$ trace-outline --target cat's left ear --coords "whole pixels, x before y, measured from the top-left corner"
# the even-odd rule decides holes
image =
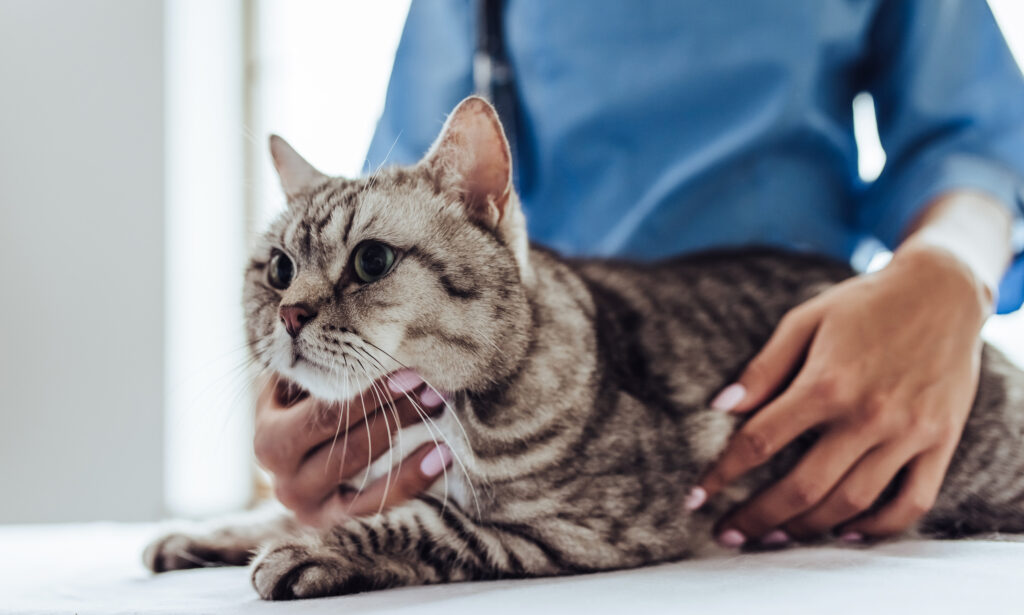
[[[269,141],[271,155],[283,189],[286,195],[290,197],[309,190],[324,181],[328,177],[315,168],[301,156],[282,138],[276,135],[271,135]]]
[[[462,101],[449,116],[440,135],[422,162],[438,175],[445,187],[460,195],[470,216],[491,228],[496,228],[503,218],[510,203],[512,192],[511,159],[509,146],[495,109],[483,98],[472,96]]]

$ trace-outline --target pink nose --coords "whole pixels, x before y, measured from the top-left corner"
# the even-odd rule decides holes
[[[296,305],[281,306],[279,310],[279,316],[287,331],[292,338],[297,337],[304,325],[316,317],[317,312],[305,304],[294,304]]]

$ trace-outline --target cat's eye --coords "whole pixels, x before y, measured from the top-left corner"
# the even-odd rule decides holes
[[[376,281],[386,275],[394,265],[395,259],[394,250],[386,244],[376,241],[366,241],[358,246],[354,255],[353,264],[356,275],[362,281],[367,283]]]
[[[289,257],[280,251],[274,250],[270,258],[267,276],[268,283],[274,288],[281,290],[287,289],[292,280],[294,273],[294,267],[293,263]]]

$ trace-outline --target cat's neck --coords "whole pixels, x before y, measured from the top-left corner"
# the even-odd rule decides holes
[[[583,282],[565,262],[545,250],[532,249],[530,253],[531,283],[525,288],[532,320],[529,347],[510,375],[486,390],[465,394],[462,419],[476,455],[474,472],[489,480],[503,480],[529,471],[531,464],[542,465],[569,440],[566,432],[582,429],[581,413],[591,411],[598,367],[593,319],[594,307],[590,294]],[[510,455],[516,455],[515,463],[509,463]]]

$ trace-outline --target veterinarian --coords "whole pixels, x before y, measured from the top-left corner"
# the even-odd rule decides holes
[[[978,382],[981,327],[990,314],[1020,307],[1024,266],[1019,241],[1024,197],[1024,81],[984,0],[716,0],[618,0],[502,1],[433,0],[412,2],[391,78],[386,105],[368,156],[368,165],[415,163],[428,148],[449,109],[475,90],[491,97],[512,137],[516,182],[533,238],[567,254],[654,259],[702,249],[760,244],[831,255],[862,268],[883,247],[895,252],[885,269],[844,282],[793,310],[742,374],[709,403],[718,411],[753,414],[686,503],[693,509],[809,429],[821,438],[790,474],[720,521],[715,534],[728,547],[759,539],[779,543],[831,530],[852,541],[883,537],[905,529],[931,507],[966,420]],[[386,500],[383,485],[372,485],[361,494],[338,493],[337,478],[306,454],[322,442],[306,428],[325,409],[308,399],[293,403],[269,388],[259,398],[256,429],[257,457],[274,474],[278,495],[301,519],[314,524],[391,505],[426,488],[449,460],[424,448],[403,462]],[[872,94],[887,162],[877,181],[860,181],[850,102],[861,91]],[[343,474],[350,475],[367,463],[366,427],[353,426]],[[897,475],[902,476],[895,499],[877,510],[870,506]],[[420,391],[417,375],[405,372],[399,388]],[[441,398],[427,392],[423,404],[440,410]]]

